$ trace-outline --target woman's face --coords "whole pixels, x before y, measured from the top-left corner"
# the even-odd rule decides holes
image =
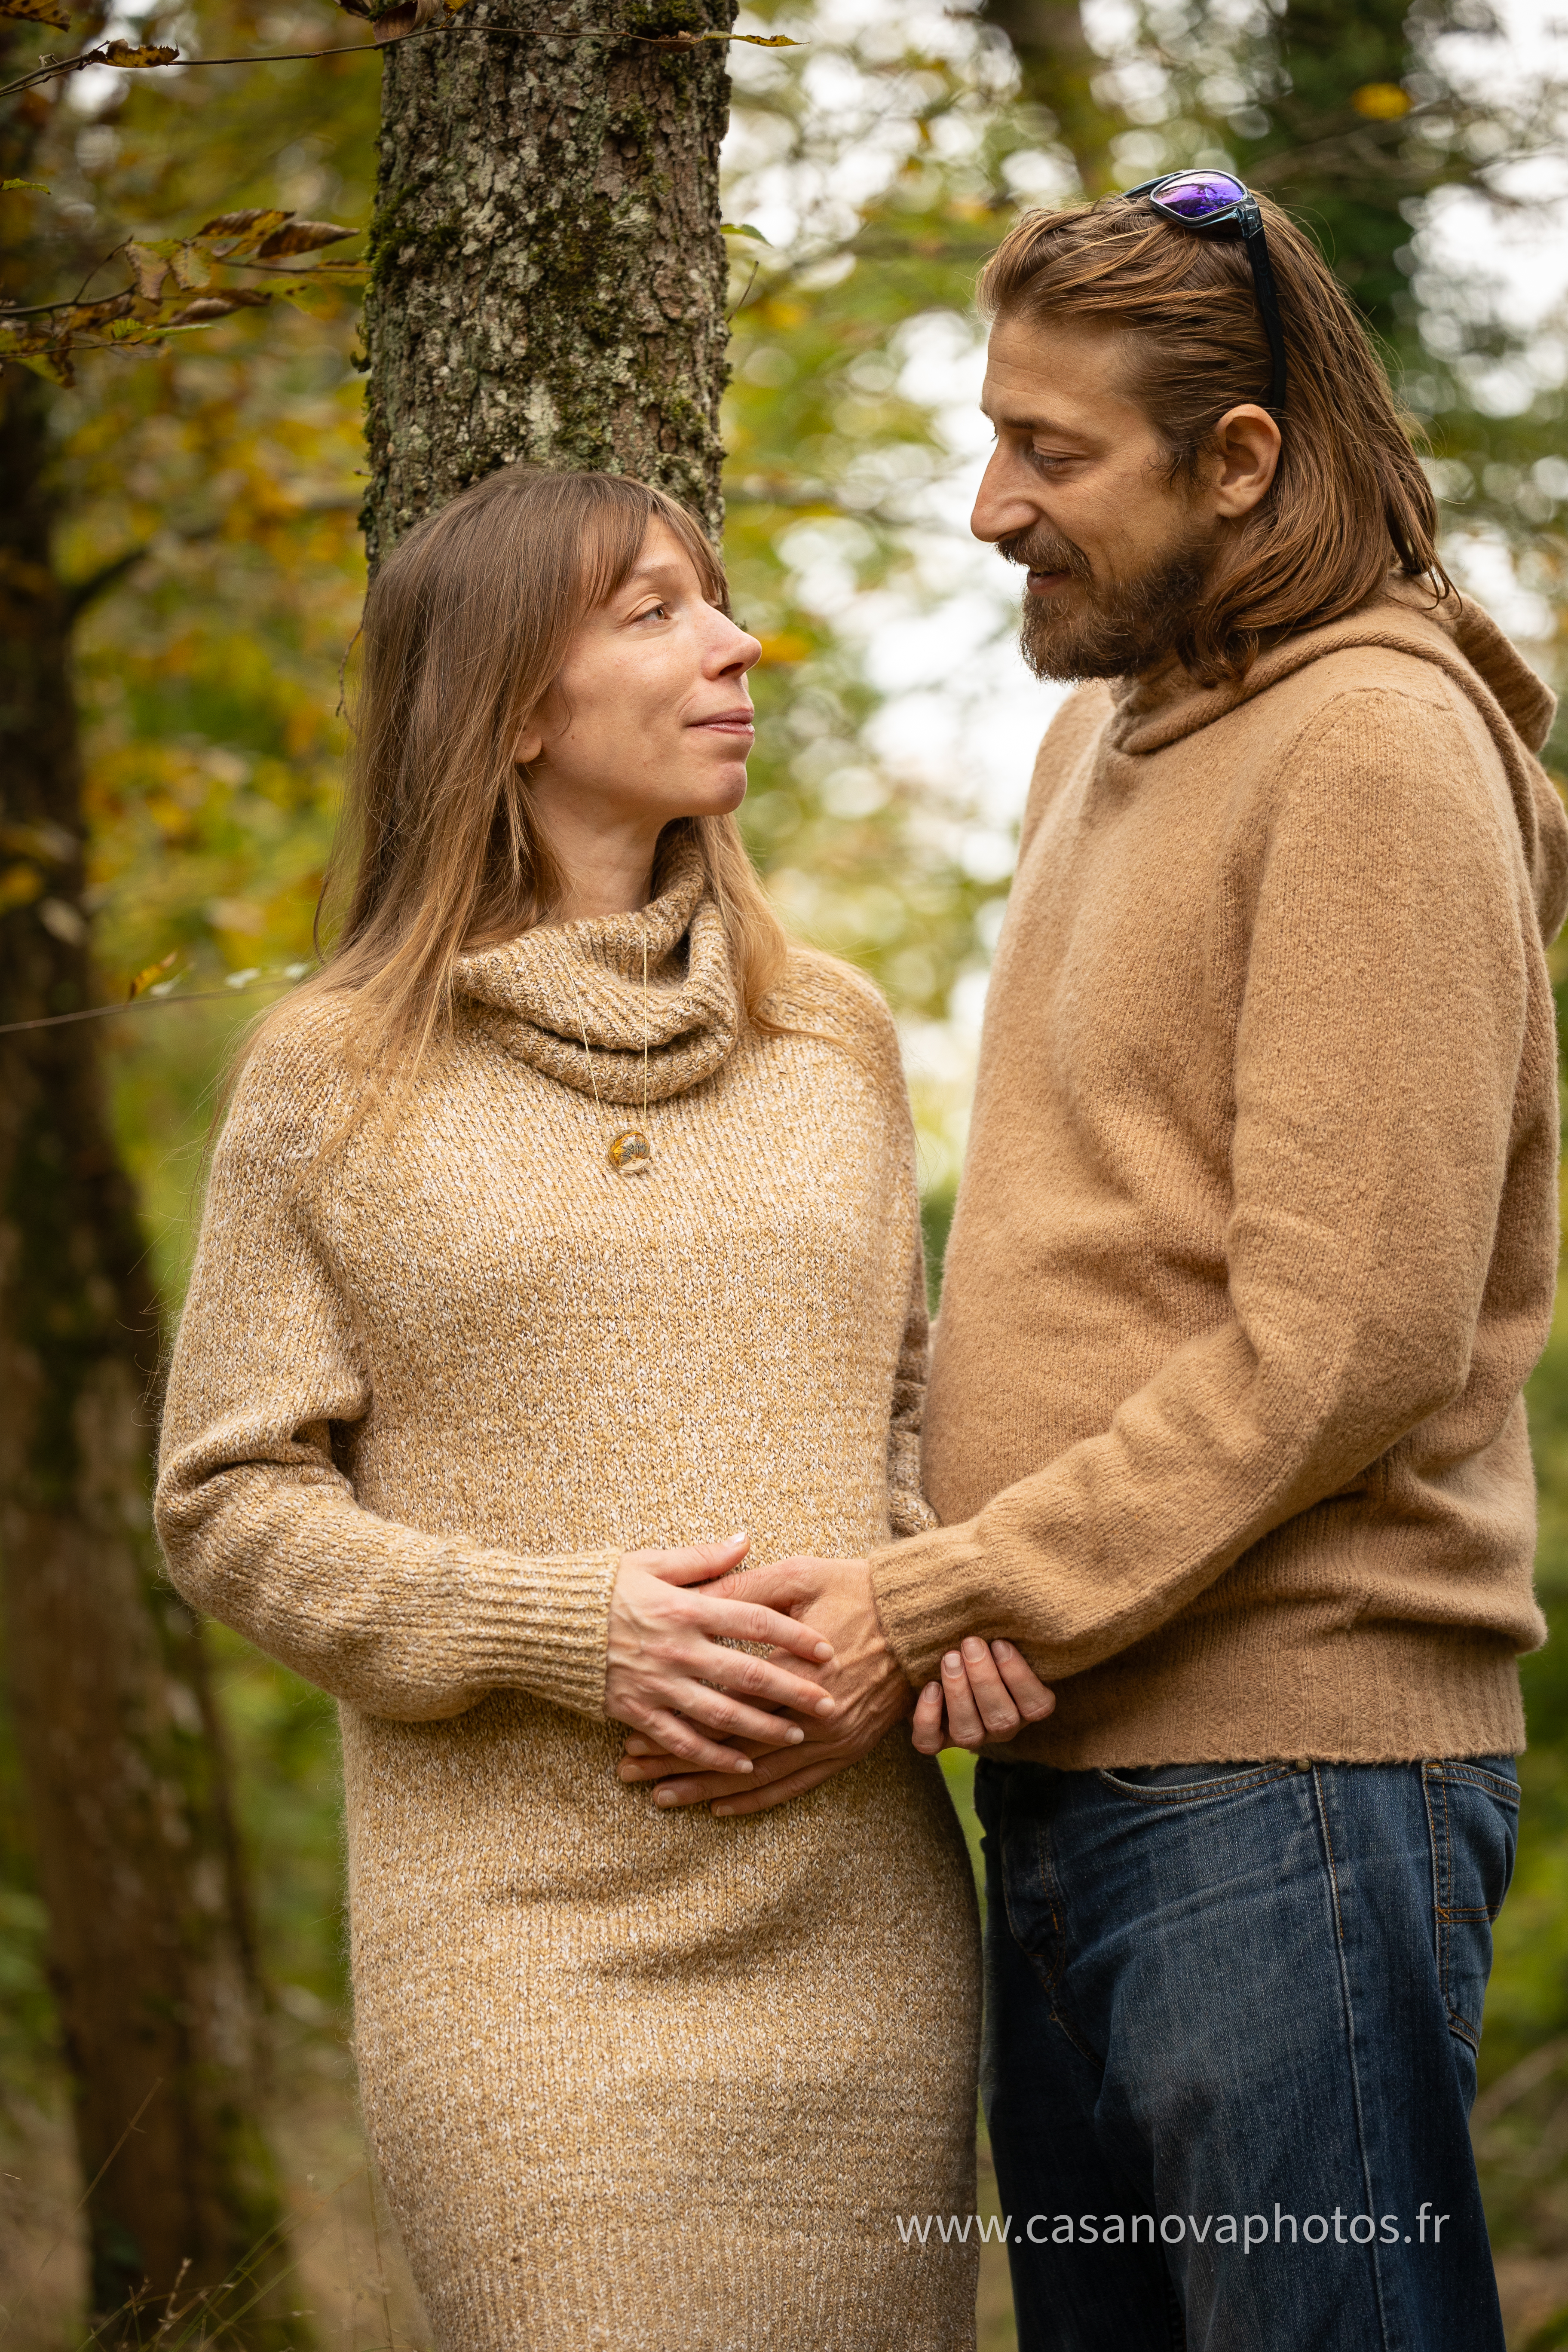
[[[531,722],[517,756],[530,771],[530,789],[545,827],[567,850],[585,835],[656,835],[677,817],[731,813],[742,801],[755,727],[745,675],[760,656],[761,646],[705,599],[692,562],[667,525],[654,524],[635,568],[618,591],[581,625],[558,677]]]

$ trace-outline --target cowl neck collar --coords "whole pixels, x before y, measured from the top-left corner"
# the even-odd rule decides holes
[[[506,1051],[552,1079],[606,1101],[638,1105],[647,1099],[667,1100],[701,1083],[721,1066],[734,1046],[740,1025],[738,996],[721,913],[707,887],[699,852],[683,843],[659,895],[641,912],[536,928],[496,947],[460,957],[454,969],[454,990],[471,1021]]]

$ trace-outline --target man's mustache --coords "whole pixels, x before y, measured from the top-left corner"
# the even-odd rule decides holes
[[[1092,569],[1089,558],[1073,542],[1036,528],[1002,538],[994,543],[1005,560],[1041,573],[1062,572],[1085,582],[1092,578]]]

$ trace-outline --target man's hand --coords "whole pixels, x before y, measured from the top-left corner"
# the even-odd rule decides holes
[[[914,1696],[884,1636],[876,1608],[868,1560],[795,1558],[762,1570],[741,1570],[705,1589],[714,1596],[746,1598],[752,1580],[787,1579],[802,1587],[798,1605],[809,1612],[812,1628],[833,1644],[833,1662],[813,1669],[837,1705],[830,1723],[811,1723],[801,1743],[785,1748],[742,1742],[754,1761],[751,1773],[685,1773],[658,1742],[637,1735],[627,1740],[618,1775],[626,1783],[658,1780],[654,1802],[662,1807],[710,1802],[719,1815],[751,1813],[784,1802],[865,1758],[895,1723],[910,1714]]]
[[[927,1684],[917,1703],[911,1736],[916,1749],[933,1756],[948,1744],[970,1750],[1010,1741],[1026,1725],[1043,1721],[1054,1711],[1054,1694],[1040,1682],[1015,1645],[1000,1639],[988,1644],[973,1635],[943,1657],[942,1681]]]

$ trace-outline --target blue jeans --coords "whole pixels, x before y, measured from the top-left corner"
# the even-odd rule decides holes
[[[1468,2126],[1495,1917],[1512,1874],[1519,1796],[1511,1759],[1402,1765],[1194,1765],[1080,1772],[982,1759],[974,1787],[987,1852],[986,2015],[983,2090],[1007,2231],[1021,2352],[1503,2352],[1502,2328]]]

